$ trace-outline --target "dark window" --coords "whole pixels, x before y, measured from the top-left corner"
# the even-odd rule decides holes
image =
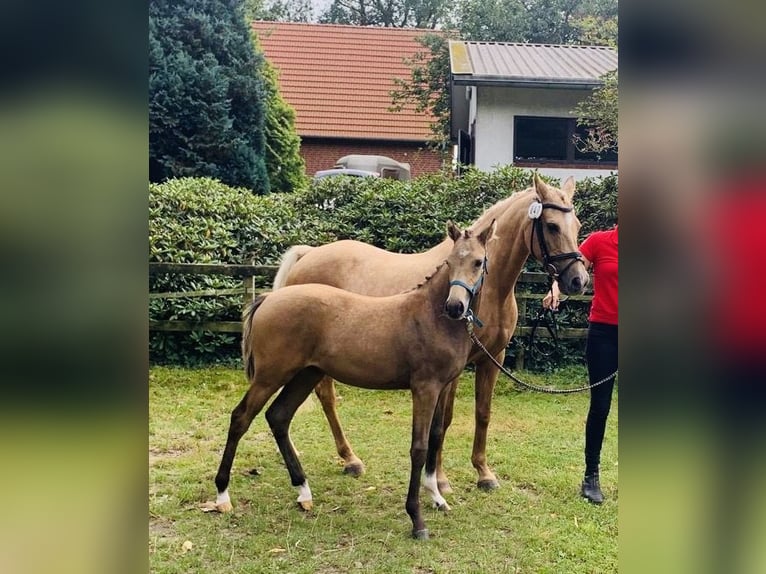
[[[568,120],[557,118],[516,117],[514,130],[515,150],[514,159],[533,160],[567,160],[567,146]]]
[[[616,151],[603,152],[598,154],[589,152],[585,153],[578,150],[574,143],[576,134],[584,138],[587,134],[587,127],[577,126],[575,118],[563,118],[516,116],[514,123],[514,163],[543,163],[570,164],[574,163],[589,164],[599,163],[614,164],[618,161]]]

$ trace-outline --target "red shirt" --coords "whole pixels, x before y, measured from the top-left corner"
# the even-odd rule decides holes
[[[580,251],[586,259],[590,261],[593,267],[594,294],[589,317],[589,321],[614,325],[618,325],[618,230],[616,225],[612,230],[595,232],[588,236],[580,247]]]

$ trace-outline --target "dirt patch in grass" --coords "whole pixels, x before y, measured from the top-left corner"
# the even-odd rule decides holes
[[[180,540],[175,528],[173,521],[161,517],[151,516],[149,522],[149,553],[153,554],[161,547],[166,547]]]
[[[151,467],[162,461],[178,458],[188,451],[185,449],[167,449],[149,448],[149,466]]]
[[[522,482],[515,485],[514,488],[528,498],[532,500],[537,500],[541,497],[538,487],[531,483],[526,482]]]

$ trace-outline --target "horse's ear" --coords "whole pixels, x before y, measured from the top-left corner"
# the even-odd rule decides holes
[[[478,238],[482,245],[486,245],[487,241],[493,237],[496,229],[496,221],[494,218],[489,225],[483,230],[478,234]]]
[[[575,180],[573,176],[569,176],[563,184],[561,190],[570,200],[575,192]]]
[[[461,237],[462,232],[450,219],[447,223],[447,229],[449,237],[454,241],[456,241]]]
[[[539,173],[535,170],[533,177],[533,184],[536,191],[539,197],[543,198],[547,195],[548,191],[548,187],[546,183],[540,178]]]

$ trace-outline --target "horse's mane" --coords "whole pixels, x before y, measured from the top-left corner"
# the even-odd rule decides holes
[[[523,190],[516,191],[506,198],[497,202],[486,209],[479,217],[468,229],[474,230],[481,227],[489,222],[493,219],[498,219],[500,215],[508,209],[509,205],[517,201],[520,197],[533,190],[535,188],[529,187]]]

